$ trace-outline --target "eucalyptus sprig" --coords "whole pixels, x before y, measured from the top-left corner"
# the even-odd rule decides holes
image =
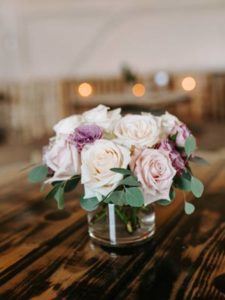
[[[76,188],[80,180],[80,176],[79,175],[75,175],[69,179],[65,181],[57,181],[52,183],[53,187],[46,196],[45,199],[47,201],[53,198],[54,199],[56,200],[59,210],[64,208],[64,193],[70,192],[71,191]]]

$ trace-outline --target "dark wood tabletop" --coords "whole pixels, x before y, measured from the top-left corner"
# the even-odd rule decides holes
[[[65,211],[57,211],[54,201],[47,203],[41,200],[43,196],[39,191],[39,187],[30,185],[22,174],[19,180],[1,187],[0,196],[0,299],[11,300],[42,299],[40,300],[57,299],[85,300],[98,299],[143,299],[162,300],[166,299],[221,300],[225,299],[225,160],[220,160],[207,167],[195,168],[195,173],[204,181],[206,188],[204,196],[198,200],[194,200],[196,211],[192,216],[185,216],[182,209],[183,198],[182,193],[178,195],[177,201],[169,208],[160,207],[156,206],[157,230],[155,235],[150,242],[140,247],[118,251],[103,249],[91,242],[87,233],[86,213],[79,208],[78,195],[73,193],[68,194]],[[189,194],[188,199],[192,200]]]

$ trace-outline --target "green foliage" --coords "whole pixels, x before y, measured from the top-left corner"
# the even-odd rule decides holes
[[[170,199],[171,203],[175,198],[176,196],[176,192],[174,188],[171,188],[170,190],[169,197],[170,195]]]
[[[117,205],[122,206],[126,204],[126,200],[125,193],[122,189],[121,191],[114,191],[103,201],[106,203],[111,203]]]
[[[168,138],[174,142],[176,141],[177,133],[173,135],[168,136],[170,137]]]
[[[170,205],[172,201],[171,201],[167,199],[160,199],[162,200],[158,200],[157,203],[158,204],[162,206],[166,206]]]
[[[41,165],[39,166],[38,166],[31,170],[28,175],[28,178],[30,182],[35,183],[43,181],[47,176],[48,172],[48,170],[47,166]]]
[[[59,209],[63,209],[64,207],[64,194],[65,192],[69,192],[73,190],[76,187],[80,180],[80,176],[75,175],[66,181],[56,181],[52,183],[53,187],[51,191],[49,192],[45,198],[46,202],[47,201],[51,199],[55,199],[57,203],[57,205]]]
[[[87,199],[83,197],[81,197],[80,200],[80,204],[83,209],[88,211],[92,211],[96,209],[97,209],[99,202],[97,198],[98,197],[87,198]]]
[[[161,199],[157,201],[157,204],[164,206],[167,206],[171,204],[175,198],[176,194],[176,192],[174,188],[172,187],[170,190],[170,191],[169,195],[170,199]]]
[[[123,174],[125,176],[124,177],[120,182],[117,188],[106,197],[103,201],[106,203],[111,203],[119,206],[128,205],[132,206],[133,207],[140,207],[144,205],[144,200],[143,195],[141,191],[138,187],[140,186],[140,184],[135,176],[132,175],[131,171],[126,169],[120,168],[113,168],[111,170],[117,173]]]
[[[54,197],[56,200],[57,201],[58,209],[63,209],[64,207],[64,190],[63,186],[59,186],[56,191]]]
[[[196,196],[194,197],[200,198],[202,195],[204,190],[204,186],[202,182],[198,179],[196,177],[192,176],[191,181],[191,189],[192,193]]]
[[[55,195],[60,187],[60,184],[56,185],[52,188],[52,189],[46,196],[44,200],[48,201],[49,200],[55,198]]]
[[[130,188],[126,188],[125,192],[126,196],[126,203],[131,206],[134,207],[142,207],[144,204],[144,198],[142,193],[140,189],[136,187],[128,187]]]
[[[196,141],[193,135],[191,135],[186,139],[184,149],[185,147],[185,153],[186,153],[188,157],[196,150]]]
[[[184,209],[186,214],[188,215],[192,214],[195,210],[195,207],[192,203],[186,202],[185,203]]]
[[[63,184],[58,184],[56,185],[55,185],[52,189],[47,195],[45,198],[46,202],[47,201],[51,199],[55,199],[57,203],[57,205],[59,209],[63,209],[64,207],[64,189],[62,185]]]
[[[127,169],[121,168],[114,168],[110,169],[111,171],[125,175],[131,175],[131,171]]]
[[[140,184],[137,179],[137,178],[133,176],[129,176],[127,177],[120,182],[121,185],[130,186],[140,186]]]
[[[190,158],[190,162],[191,162],[201,165],[209,165],[209,162],[203,158],[202,158],[198,156],[195,156]]]
[[[188,173],[184,173],[180,176],[175,176],[174,183],[174,185],[175,187],[185,191],[191,191],[191,175],[187,172]]]
[[[80,176],[76,175],[77,176],[74,176],[68,180],[66,181],[64,189],[65,192],[70,192],[75,189],[78,184],[80,180]]]

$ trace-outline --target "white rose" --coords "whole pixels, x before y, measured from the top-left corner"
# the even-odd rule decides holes
[[[88,124],[93,123],[101,127],[106,130],[112,130],[114,126],[115,122],[117,122],[121,117],[121,109],[119,108],[114,110],[108,111],[109,109],[109,107],[102,105],[98,105],[98,106],[82,114],[82,122]]]
[[[177,117],[167,112],[166,113],[159,117],[160,123],[161,121],[161,126],[163,133],[168,134],[166,135],[171,134],[175,126],[181,124],[181,123]]]
[[[45,153],[44,154],[43,160],[46,165],[54,171],[54,176],[50,178],[45,182],[50,183],[56,181],[60,181],[67,180],[75,175],[80,174],[80,156],[77,149],[74,145],[69,143],[66,138],[57,138],[52,140]]]
[[[72,115],[72,116],[65,118],[58,122],[53,128],[56,133],[57,136],[67,135],[73,133],[74,129],[76,129],[81,123],[81,116],[79,115]]]
[[[97,197],[100,202],[103,196],[107,195],[116,188],[119,182],[123,177],[123,175],[109,170],[112,168],[127,168],[130,161],[130,153],[128,149],[113,142],[108,140],[103,139],[101,140],[96,140],[94,144],[86,145],[82,151],[81,156],[81,168],[82,174],[81,181],[84,185],[85,193],[85,198]]]
[[[150,147],[154,145],[159,141],[160,137],[160,129],[158,121],[155,117],[150,114],[144,115],[128,115],[124,117],[115,125],[114,134],[116,135],[118,143],[129,147],[133,145],[139,147]]]

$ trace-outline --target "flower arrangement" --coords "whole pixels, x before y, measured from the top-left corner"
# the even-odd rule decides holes
[[[196,141],[190,130],[175,116],[167,112],[160,116],[155,116],[150,113],[143,113],[139,115],[128,114],[122,117],[120,108],[112,110],[102,104],[80,115],[74,115],[60,121],[54,126],[55,136],[50,138],[49,145],[43,148],[43,164],[36,167],[29,173],[30,182],[44,182],[44,185],[51,184],[52,188],[46,197],[55,199],[60,210],[64,207],[64,193],[73,190],[80,181],[84,188],[84,194],[80,200],[81,207],[88,211],[94,211],[99,205],[114,204],[119,207],[128,206],[138,208],[144,207],[156,201],[159,205],[169,205],[175,198],[175,190],[191,191],[196,197],[201,197],[204,188],[202,182],[193,175],[190,167],[189,162],[204,164],[205,160],[195,155]],[[194,211],[193,204],[185,201],[184,210],[188,215]]]

